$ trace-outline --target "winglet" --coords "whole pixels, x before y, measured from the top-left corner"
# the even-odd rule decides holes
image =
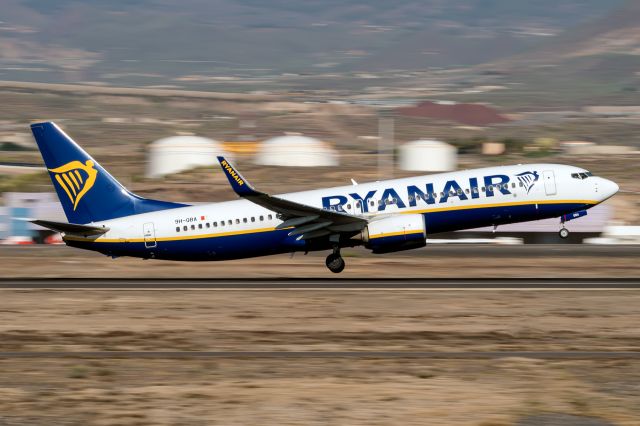
[[[235,167],[231,164],[222,156],[218,156],[217,158],[227,178],[233,189],[238,195],[242,197],[254,195],[259,195],[259,192],[254,189],[251,184],[245,180],[240,173],[236,171]]]

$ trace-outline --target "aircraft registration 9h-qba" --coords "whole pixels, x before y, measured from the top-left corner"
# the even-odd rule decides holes
[[[222,157],[218,157],[222,169],[239,200],[200,205],[191,205],[142,198],[127,190],[53,122],[33,123],[31,128],[69,223],[33,219],[34,223],[61,233],[67,246],[96,251],[112,257],[129,256],[142,258],[187,261],[211,261],[245,258],[291,252],[330,251],[325,264],[332,272],[340,273],[346,265],[340,253],[341,248],[361,245],[378,254],[425,247],[427,235],[458,230],[560,217],[560,236],[566,238],[569,234],[564,222],[586,215],[586,210],[614,196],[619,188],[617,184],[580,168],[566,165],[540,164],[493,167],[275,195],[262,192],[249,183],[231,163]]]

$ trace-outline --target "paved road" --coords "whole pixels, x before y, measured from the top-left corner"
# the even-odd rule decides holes
[[[289,359],[295,358],[304,359],[337,359],[341,358],[352,359],[449,359],[468,360],[497,359],[514,357],[549,360],[601,360],[624,359],[640,359],[640,352],[600,351],[510,351],[488,352],[435,352],[413,351],[343,351],[339,352],[329,351],[89,351],[87,352],[0,352],[0,359],[25,358],[44,358],[48,359],[67,358],[137,358],[164,359],[183,358],[187,359],[212,358]]]
[[[238,290],[407,290],[478,290],[485,289],[502,290],[506,289],[523,290],[557,290],[561,289],[578,290],[607,290],[640,289],[640,279],[490,279],[432,279],[344,279],[331,277],[331,279],[243,279],[233,280],[225,279],[215,280],[207,279],[199,280],[155,279],[151,280],[137,279],[112,280],[108,279],[12,279],[0,280],[0,289],[141,289],[145,290],[168,289]]]

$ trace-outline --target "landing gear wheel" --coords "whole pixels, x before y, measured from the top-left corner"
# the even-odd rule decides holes
[[[559,234],[560,238],[564,239],[568,238],[570,233],[568,229],[564,228],[561,228],[559,232]]]
[[[345,267],[345,262],[338,252],[338,254],[333,253],[326,257],[326,265],[329,270],[334,273],[339,273],[343,271]]]

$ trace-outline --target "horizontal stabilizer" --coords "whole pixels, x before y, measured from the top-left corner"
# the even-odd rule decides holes
[[[109,231],[109,228],[67,223],[42,220],[32,220],[30,222],[57,232],[68,234],[80,235],[87,236],[100,235]]]

